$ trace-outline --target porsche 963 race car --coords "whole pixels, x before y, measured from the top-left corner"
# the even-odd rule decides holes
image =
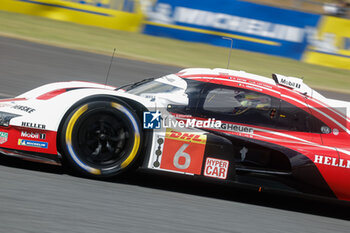
[[[274,74],[272,79],[240,71],[221,69],[197,69],[185,69],[185,70],[159,78],[148,79],[118,88],[93,83],[76,81],[55,83],[42,86],[14,98],[0,100],[0,152],[5,155],[16,156],[24,159],[58,165],[65,163],[74,171],[94,178],[115,176],[132,168],[142,168],[162,172],[168,172],[207,179],[281,190],[304,194],[316,195],[350,201],[350,156],[349,103],[325,98],[298,78]]]

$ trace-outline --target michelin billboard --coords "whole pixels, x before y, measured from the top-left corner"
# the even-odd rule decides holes
[[[144,33],[151,35],[171,37],[173,38],[196,42],[202,42],[220,46],[230,46],[230,43],[222,39],[223,36],[234,38],[234,48],[264,53],[296,59],[300,60],[307,46],[308,33],[316,29],[320,19],[319,15],[265,6],[247,2],[235,0],[218,0],[214,1],[208,0],[179,0],[175,1],[169,0],[158,0],[149,10],[147,15],[149,19],[145,22]]]

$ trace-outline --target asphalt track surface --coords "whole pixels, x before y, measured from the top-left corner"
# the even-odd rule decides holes
[[[124,178],[108,181],[91,180],[68,175],[63,168],[33,163],[10,158],[0,157],[0,232],[71,232],[87,233],[92,232],[120,232],[145,233],[182,232],[277,233],[297,233],[350,232],[350,206],[345,204],[290,196],[276,193],[260,193],[250,190],[203,183],[176,177],[162,176],[140,172],[136,172]],[[94,81],[104,83],[110,58],[105,56],[59,48],[12,39],[0,37],[0,97],[14,96],[37,86],[55,81],[76,80]],[[147,77],[157,76],[178,71],[179,68],[115,58],[108,83],[112,85],[120,85]],[[335,93],[325,93],[329,96],[350,100],[349,96]]]

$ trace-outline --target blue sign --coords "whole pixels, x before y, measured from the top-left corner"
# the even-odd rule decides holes
[[[144,129],[160,129],[161,127],[161,115],[159,111],[155,111],[157,112],[144,112],[144,114],[143,125]]]
[[[47,149],[48,147],[48,143],[46,142],[35,141],[22,139],[18,139],[18,145],[23,146],[33,147]]]
[[[145,24],[144,33],[152,35],[170,37],[183,40],[195,42],[203,42],[215,45],[229,47],[231,43],[221,37],[229,37],[234,39],[233,48],[240,49],[287,57],[300,60],[307,45],[308,33],[311,29],[316,27],[320,18],[319,15],[267,6],[236,0],[218,0],[214,1],[210,0],[179,0],[175,1],[171,0],[158,0],[148,13],[148,20]]]

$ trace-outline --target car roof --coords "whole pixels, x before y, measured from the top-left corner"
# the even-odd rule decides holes
[[[234,70],[218,68],[213,69],[205,68],[191,68],[187,69],[184,69],[178,72],[179,76],[184,77],[201,75],[205,77],[206,76],[217,76],[221,78],[227,76],[234,76],[243,78],[247,78],[263,82],[267,84],[274,85],[276,84],[275,81],[270,78],[250,73],[243,71]]]
[[[269,78],[262,76],[250,73],[243,71],[226,69],[218,68],[211,69],[207,68],[187,68],[189,69],[184,69],[178,72],[177,75],[182,78],[186,78],[199,80],[203,79],[204,83],[208,78],[216,80],[225,80],[235,82],[239,81],[245,82],[241,79],[246,79],[250,81],[256,81],[265,84],[263,89],[270,89],[279,90],[283,89],[285,94],[289,96],[297,97],[299,99],[303,99],[303,96],[308,96],[325,104],[332,107],[345,107],[346,114],[344,115],[350,116],[350,102],[343,101],[331,99],[326,98],[315,90],[311,88],[303,82],[303,80],[299,78],[286,76],[277,74],[272,74],[273,78]],[[238,78],[234,80],[232,77]]]
[[[289,91],[309,96],[318,99],[326,99],[320,94],[314,90],[304,83],[302,79],[294,77],[286,76],[278,74],[272,74],[273,79],[267,77],[254,74],[243,71],[226,69],[218,68],[211,69],[207,68],[190,68],[179,71],[177,75],[183,78],[194,78],[199,79],[203,78],[224,79],[228,81],[232,80],[232,77],[243,78],[252,81],[256,81],[263,84],[265,88],[275,89],[280,89],[282,88]],[[239,81],[244,81],[242,80],[237,80]]]

